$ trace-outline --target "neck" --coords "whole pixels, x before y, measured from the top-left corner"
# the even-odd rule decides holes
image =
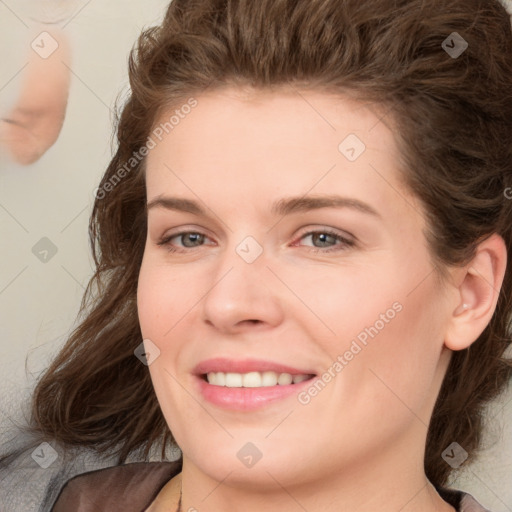
[[[181,511],[202,510],[206,505],[209,512],[221,512],[227,510],[234,512],[280,512],[284,510],[306,510],[310,512],[338,512],[343,509],[358,512],[377,510],[384,512],[453,512],[455,509],[443,500],[426,477],[422,469],[417,471],[410,465],[395,471],[379,471],[377,462],[367,465],[353,466],[343,474],[334,472],[326,478],[325,473],[316,480],[312,480],[295,485],[288,483],[282,473],[261,470],[259,474],[253,473],[254,478],[242,480],[238,470],[231,471],[221,480],[212,479],[200,471],[197,467],[185,460],[182,474],[182,490]]]

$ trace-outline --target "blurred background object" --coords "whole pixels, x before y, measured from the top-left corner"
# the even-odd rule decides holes
[[[15,103],[0,119],[0,151],[5,151],[15,162],[25,165],[34,163],[55,143],[61,131],[64,121],[68,99],[70,79],[71,53],[67,36],[62,30],[52,27],[41,31],[32,39],[28,48],[27,63],[21,73],[20,93]]]
[[[67,22],[89,3],[82,0],[17,0],[16,7],[19,7],[20,15],[35,22],[45,24],[63,24]]]

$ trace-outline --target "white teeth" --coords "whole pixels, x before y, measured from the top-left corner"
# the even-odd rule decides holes
[[[259,387],[261,386],[262,378],[259,372],[252,372],[244,374],[243,373],[242,379],[243,387]]]
[[[293,382],[294,384],[299,383],[305,380],[307,380],[308,376],[309,375],[294,375],[293,378]]]
[[[277,385],[278,381],[278,375],[276,372],[270,371],[265,371],[267,372],[262,372],[262,381],[261,385],[264,387]]]
[[[226,374],[225,375],[225,386],[228,387],[242,387],[243,380],[243,376],[241,374],[233,373],[228,373]]]
[[[263,372],[251,372],[243,374],[237,373],[211,372],[207,373],[207,380],[209,384],[220,386],[224,386],[232,388],[245,387],[266,387],[280,385],[288,385],[298,383],[308,379],[311,376],[304,374],[296,375],[292,375],[288,373],[278,373],[271,371]]]
[[[293,378],[291,374],[285,373],[283,373],[279,375],[278,382],[279,385],[288,385],[292,384]]]
[[[213,375],[215,376],[217,385],[224,386],[226,385],[226,376],[224,373],[220,372],[215,374],[210,374],[208,375]]]

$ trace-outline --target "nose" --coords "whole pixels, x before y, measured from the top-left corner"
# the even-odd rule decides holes
[[[278,326],[283,320],[283,304],[278,285],[274,276],[267,267],[264,253],[255,261],[251,263],[244,261],[233,249],[229,255],[224,255],[212,277],[210,288],[202,302],[202,320],[217,330],[226,334],[241,332],[248,329],[264,329]]]

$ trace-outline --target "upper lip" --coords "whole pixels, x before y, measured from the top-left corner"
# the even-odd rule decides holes
[[[315,371],[299,369],[286,365],[267,360],[257,359],[252,359],[236,360],[225,358],[214,358],[200,362],[193,370],[196,375],[203,375],[212,372],[237,373],[261,372],[266,371],[273,371],[277,373],[288,373],[294,375],[314,375]]]

